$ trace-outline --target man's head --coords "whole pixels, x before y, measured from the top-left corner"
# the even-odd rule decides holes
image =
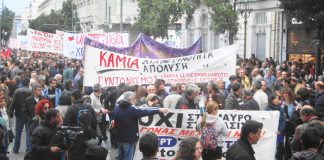
[[[52,125],[61,125],[63,121],[61,116],[58,110],[54,109],[55,108],[51,108],[46,111],[48,112],[45,112],[45,122],[46,122]]]
[[[237,83],[237,81],[238,81],[236,76],[235,75],[231,75],[229,78],[229,79],[232,84]]]
[[[136,103],[135,94],[134,92],[128,91],[124,93],[124,99],[123,100],[128,102],[132,104],[135,104]]]
[[[187,98],[191,100],[192,100],[198,95],[199,89],[197,85],[193,84],[189,84],[186,88],[185,93]]]
[[[305,150],[312,148],[317,149],[320,147],[321,139],[321,134],[319,130],[317,128],[313,127],[309,127],[302,133],[301,138],[302,146],[303,146]]]
[[[279,70],[277,71],[276,72],[276,77],[277,79],[281,77],[282,75],[281,71]]]
[[[85,155],[85,160],[106,160],[108,154],[108,150],[103,147],[99,146],[94,146],[90,147],[86,150]]]
[[[253,97],[253,93],[251,89],[247,88],[244,88],[242,91],[242,95],[244,100],[248,100],[252,98]]]
[[[267,86],[266,81],[265,80],[261,80],[262,85],[261,90],[262,88],[262,91],[266,92]]]
[[[156,89],[154,85],[148,85],[146,91],[147,89],[147,94],[154,93],[156,93]]]
[[[241,138],[248,140],[250,143],[251,144],[256,144],[261,137],[262,127],[263,129],[263,124],[254,120],[247,120],[243,125],[241,129]]]
[[[240,83],[235,83],[234,85],[233,83],[232,90],[232,91],[238,95],[240,95],[241,91],[241,87]]]
[[[164,89],[165,85],[165,81],[162,79],[156,79],[155,83],[154,84],[157,91],[165,90]]]
[[[259,69],[256,68],[252,70],[252,76],[257,76],[259,73]]]
[[[60,74],[56,74],[54,77],[55,80],[56,78],[57,82],[58,83],[60,84],[62,81],[62,75]]]
[[[36,98],[37,97],[41,95],[42,93],[42,86],[40,84],[36,83],[35,82],[32,86],[33,94]]]
[[[246,74],[244,69],[240,69],[239,73],[240,77],[245,77]]]
[[[96,97],[100,97],[101,95],[101,88],[100,84],[96,83],[98,84],[94,84],[93,88],[93,92]]]
[[[317,114],[316,110],[312,107],[308,105],[305,105],[305,107],[304,105],[300,111],[300,116],[303,122],[308,122],[310,118],[316,116]]]
[[[270,77],[272,76],[272,70],[267,70],[266,73],[267,76]]]
[[[142,153],[144,158],[155,158],[158,151],[159,144],[158,141],[158,136],[151,132],[146,132],[148,133],[143,134],[141,138],[139,140],[139,149]]]
[[[80,90],[76,89],[72,91],[71,98],[72,103],[74,103],[75,105],[76,101],[81,100],[82,100],[82,94]]]
[[[253,85],[255,89],[256,90],[260,90],[262,87],[262,82],[259,80],[255,80],[253,83]]]
[[[285,71],[283,71],[282,74],[282,78],[287,78],[288,77],[288,73]]]
[[[179,93],[180,85],[177,83],[172,83],[170,86],[171,93],[172,92],[174,92]]]
[[[53,78],[52,77],[49,81],[50,88],[55,89],[57,85],[57,80]]]

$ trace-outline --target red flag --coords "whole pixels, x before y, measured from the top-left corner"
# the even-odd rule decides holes
[[[7,58],[9,58],[11,54],[10,48],[6,48],[8,49],[6,50],[4,56]]]

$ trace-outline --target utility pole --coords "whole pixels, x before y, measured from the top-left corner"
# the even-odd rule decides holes
[[[75,31],[74,28],[74,11],[73,4],[73,0],[71,0],[71,4],[72,16],[72,26],[71,30],[74,32]]]
[[[123,32],[123,0],[120,0],[120,32]]]

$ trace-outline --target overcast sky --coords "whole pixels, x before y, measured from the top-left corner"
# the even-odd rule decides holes
[[[0,0],[0,8],[2,8],[2,1],[4,2],[4,6],[5,6],[11,10],[15,12],[16,15],[21,15],[25,12],[25,8],[27,7],[30,1],[31,0]]]

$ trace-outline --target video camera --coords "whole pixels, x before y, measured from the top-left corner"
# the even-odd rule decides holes
[[[62,126],[60,126],[57,131],[56,134],[56,138],[58,138],[60,148],[65,150],[69,149],[72,145],[73,143],[77,138],[78,137],[83,134],[82,128],[80,127]]]

